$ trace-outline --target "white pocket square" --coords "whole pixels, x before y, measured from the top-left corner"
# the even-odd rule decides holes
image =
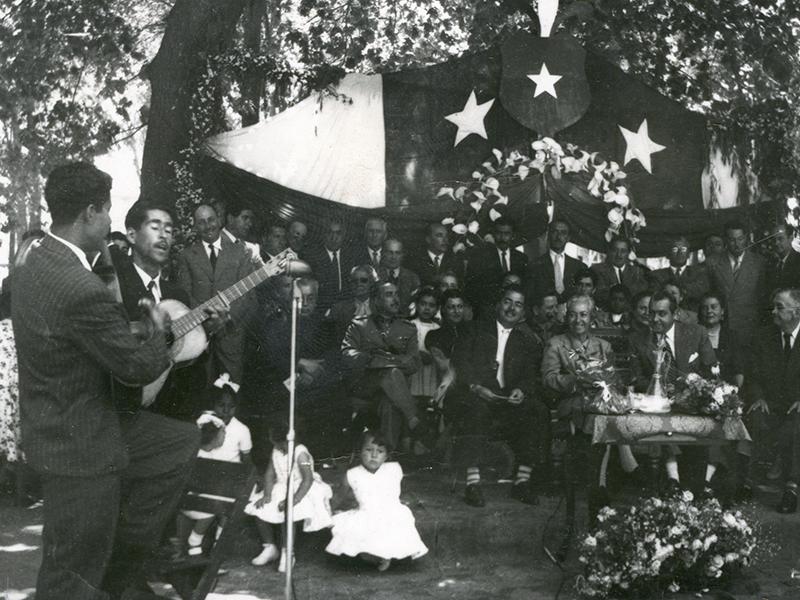
[[[694,352],[689,358],[688,362],[691,363],[698,359],[699,355],[697,352]]]

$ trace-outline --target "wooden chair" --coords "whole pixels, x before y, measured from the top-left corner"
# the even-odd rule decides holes
[[[159,562],[150,570],[173,586],[182,600],[204,600],[215,585],[221,563],[229,553],[248,498],[256,479],[256,471],[251,465],[199,458],[196,462],[184,497],[179,508],[185,510],[194,510],[214,514],[217,518],[217,525],[221,530],[216,540],[203,555]],[[206,536],[213,539],[213,535]]]

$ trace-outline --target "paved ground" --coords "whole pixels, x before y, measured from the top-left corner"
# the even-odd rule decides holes
[[[300,535],[295,584],[297,600],[490,599],[516,600],[553,598],[562,583],[561,599],[576,598],[572,587],[578,566],[573,553],[563,566],[564,573],[547,559],[542,549],[543,543],[554,548],[561,542],[564,509],[556,495],[545,497],[539,507],[530,507],[507,499],[508,484],[494,483],[486,486],[488,505],[481,510],[464,506],[459,493],[450,493],[450,475],[444,470],[418,470],[404,479],[404,500],[415,513],[420,532],[431,553],[412,563],[394,565],[385,573],[325,555],[326,533]],[[800,600],[800,581],[789,578],[792,568],[800,568],[800,515],[782,516],[772,510],[778,491],[763,487],[749,509],[757,515],[767,533],[767,555],[730,592],[740,600]],[[31,600],[40,557],[41,509],[13,508],[9,497],[0,497],[0,600]],[[243,531],[232,558],[225,566],[228,572],[220,578],[212,600],[271,600],[283,597],[283,580],[273,567],[255,568],[248,563],[259,547],[250,528]],[[326,478],[336,479],[336,471],[327,471]],[[579,503],[579,514],[585,514],[585,504]]]

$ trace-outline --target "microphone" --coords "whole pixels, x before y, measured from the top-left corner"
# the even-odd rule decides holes
[[[311,272],[311,268],[309,264],[304,261],[293,259],[286,261],[285,272],[291,277],[298,277],[310,274]]]

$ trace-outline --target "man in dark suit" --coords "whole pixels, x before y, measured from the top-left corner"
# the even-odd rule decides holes
[[[670,283],[676,284],[680,289],[685,290],[685,296],[684,300],[688,309],[697,312],[700,298],[709,290],[709,282],[706,268],[696,265],[687,265],[690,248],[688,241],[684,236],[679,236],[672,240],[669,256],[670,266],[652,271],[649,276],[653,288],[658,289]]]
[[[333,333],[333,338],[338,346],[340,346],[347,329],[354,318],[368,317],[371,313],[370,299],[373,287],[378,281],[377,273],[371,266],[364,264],[353,268],[349,275],[350,282],[353,298],[342,300],[333,305],[325,314],[325,320],[332,325]]]
[[[629,292],[631,297],[646,289],[648,285],[646,277],[646,269],[635,261],[629,261],[630,249],[630,244],[626,238],[616,238],[610,242],[606,262],[592,265],[591,269],[597,274],[597,288],[595,296],[597,302],[603,309],[607,307],[610,288],[617,284],[625,285]]]
[[[448,231],[446,227],[439,223],[430,223],[428,227],[428,231],[425,239],[426,247],[424,251],[413,258],[411,262],[411,269],[420,277],[421,285],[437,287],[438,278],[441,274],[450,272],[460,279],[463,272],[463,260],[450,251]]]
[[[800,351],[797,337],[800,332],[800,289],[777,290],[772,297],[772,310],[773,324],[759,331],[754,340],[754,366],[751,376],[751,405],[748,411],[748,428],[752,433],[758,455],[762,454],[765,447],[776,443],[778,450],[778,459],[785,482],[784,493],[777,510],[781,513],[792,513],[797,511],[797,488],[800,481]]]
[[[413,296],[420,287],[420,280],[416,273],[403,266],[405,252],[402,242],[391,237],[384,242],[382,264],[378,272],[379,279],[384,282],[390,282],[397,286],[400,303],[400,316],[408,317]]]
[[[581,261],[565,254],[565,247],[569,241],[570,231],[569,226],[565,221],[555,220],[550,223],[548,230],[548,252],[538,257],[531,266],[531,279],[530,283],[534,296],[539,297],[544,291],[555,290],[558,295],[559,301],[563,302],[568,294],[570,286],[576,274],[588,268]]]
[[[529,504],[539,503],[531,478],[534,467],[542,466],[549,443],[549,411],[540,398],[539,366],[542,358],[542,349],[531,335],[526,335],[518,326],[524,323],[526,299],[521,287],[512,285],[506,288],[495,304],[494,317],[478,322],[456,342],[452,361],[456,369],[458,390],[447,398],[444,409],[446,418],[452,423],[468,455],[460,458],[467,463],[467,485],[465,491],[465,501],[472,506],[481,506],[485,504],[480,485],[480,461],[489,436],[496,433],[507,440],[515,455],[516,465],[512,497]]]
[[[784,224],[778,224],[771,228],[766,234],[771,237],[771,247],[774,258],[774,262],[769,265],[767,275],[769,292],[771,293],[778,289],[795,289],[800,288],[800,254],[792,248],[792,239],[795,233],[791,226]]]
[[[244,278],[256,268],[244,246],[230,241],[227,236],[220,235],[220,225],[212,206],[201,204],[194,211],[194,226],[198,239],[182,251],[178,258],[177,283],[189,297],[191,309],[198,306]],[[208,382],[214,381],[220,373],[228,372],[235,383],[241,381],[243,353],[243,333],[244,323],[255,312],[256,302],[254,296],[250,295],[239,299],[231,308],[230,314],[233,320],[211,340],[207,368]]]
[[[323,244],[319,247],[309,250],[307,254],[307,261],[311,267],[314,277],[319,283],[319,293],[317,305],[317,309],[322,315],[334,304],[338,301],[349,297],[350,293],[348,275],[354,264],[353,255],[349,248],[343,247],[345,236],[345,230],[342,222],[335,220],[328,221],[323,233]]]
[[[42,477],[44,505],[43,556],[35,595],[41,600],[95,600],[160,597],[147,590],[142,568],[178,503],[198,447],[197,427],[145,411],[118,413],[111,396],[112,376],[130,385],[142,385],[155,379],[169,366],[164,314],[157,308],[151,312],[152,326],[143,341],[131,335],[123,309],[111,291],[91,270],[88,258],[100,251],[109,230],[111,177],[87,163],[73,163],[53,169],[45,187],[45,196],[53,221],[51,232],[15,273],[14,294],[25,301],[13,302],[13,318],[19,362],[22,436],[27,463]]]
[[[388,234],[388,227],[386,221],[378,216],[367,219],[364,228],[364,241],[357,246],[353,251],[354,263],[358,265],[369,265],[378,270],[381,264],[383,256],[383,246]]]
[[[655,370],[657,352],[663,352],[664,358],[662,363],[661,378],[662,385],[675,383],[682,374],[697,373],[703,376],[709,376],[711,367],[718,362],[704,327],[674,320],[678,307],[674,297],[665,291],[660,291],[653,294],[650,301],[650,332],[638,331],[631,334],[629,339],[634,355],[630,363],[634,385],[638,392],[646,392]],[[679,487],[679,474],[675,452],[669,452],[666,462],[667,473],[673,487]]]
[[[725,225],[725,241],[727,252],[721,256],[706,261],[711,288],[721,294],[727,306],[728,325],[740,333],[745,344],[749,343],[758,324],[762,319],[768,296],[765,260],[760,256],[747,248],[749,241],[745,226],[738,222],[731,222]]]
[[[500,294],[502,281],[506,273],[510,272],[519,276],[526,285],[529,272],[527,256],[512,247],[515,232],[513,223],[505,217],[501,217],[493,222],[491,228],[494,244],[486,244],[475,249],[468,257],[465,278],[465,293],[478,314],[482,311],[492,316],[494,304]]]
[[[139,304],[143,298],[157,303],[169,299],[176,300],[188,306],[190,302],[189,295],[173,281],[164,276],[163,270],[169,261],[173,240],[174,221],[171,209],[151,201],[139,200],[129,210],[125,219],[126,234],[131,250],[130,256],[111,249],[111,256],[118,281],[124,308],[130,321],[143,321],[146,310]],[[205,386],[205,374],[202,364],[198,363],[172,370],[153,404],[148,408],[157,413],[183,420],[193,420],[197,413],[204,408],[196,403]],[[208,307],[205,312],[210,317],[202,324],[208,335],[220,330],[227,318],[227,309]],[[137,404],[141,400],[139,391],[117,385],[115,389],[118,404],[124,398]]]

